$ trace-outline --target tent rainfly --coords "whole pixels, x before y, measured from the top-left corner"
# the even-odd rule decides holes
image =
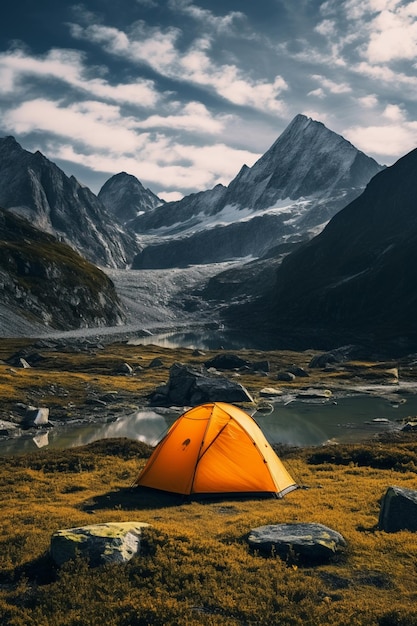
[[[189,496],[269,496],[282,497],[297,486],[272,448],[253,418],[236,406],[226,403],[219,402],[203,404],[188,410],[177,419],[156,447],[144,468],[133,485]]]

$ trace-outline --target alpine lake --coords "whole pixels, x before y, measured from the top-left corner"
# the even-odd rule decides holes
[[[379,434],[399,431],[407,420],[412,421],[417,414],[417,381],[380,384],[369,384],[365,382],[342,389],[314,389],[302,392],[285,388],[280,395],[265,398],[265,402],[255,408],[245,408],[261,428],[270,443],[298,447],[320,446],[329,443],[357,443]],[[62,449],[85,445],[99,439],[116,438],[127,438],[154,445],[160,440],[182,411],[166,408],[145,407],[111,418],[78,421],[74,420],[56,427],[47,427],[21,432],[19,436],[0,438],[0,456],[32,452],[39,448]],[[238,351],[247,347],[216,332],[194,332],[190,330],[131,338],[127,343],[131,346],[153,345],[171,349],[186,348],[197,350],[227,350]],[[266,378],[265,387],[271,387],[275,384]]]

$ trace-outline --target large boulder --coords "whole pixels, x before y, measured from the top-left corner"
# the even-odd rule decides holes
[[[106,523],[60,530],[53,534],[51,538],[50,550],[52,558],[59,567],[67,561],[72,560],[78,556],[88,559],[91,566],[95,566],[107,563],[123,563],[128,561],[140,551],[140,542],[142,530],[150,525],[145,522]]]
[[[358,349],[355,345],[348,345],[347,346],[343,346],[327,352],[314,356],[311,360],[309,364],[309,368],[324,368],[329,365],[331,365],[343,363],[352,359],[357,355]]]
[[[406,530],[417,531],[417,491],[400,487],[390,486],[382,499],[378,523],[378,528],[387,532],[396,532],[402,530]]]
[[[337,553],[343,551],[346,546],[346,542],[343,536],[338,532],[318,523],[290,523],[286,524],[268,525],[252,529],[248,537],[248,542],[251,547],[269,555],[275,554],[284,559],[320,562],[328,560]]]
[[[205,367],[208,368],[212,367],[219,370],[229,370],[238,369],[250,366],[250,361],[243,359],[237,355],[233,354],[229,354],[220,354],[205,362]]]
[[[28,406],[22,423],[22,427],[23,426],[27,428],[44,426],[49,424],[49,408],[45,407],[38,407]]]
[[[207,369],[212,368],[219,370],[243,370],[241,369],[251,370],[255,372],[261,372],[268,373],[270,370],[270,364],[268,360],[256,361],[251,361],[244,359],[242,359],[239,355],[226,353],[224,354],[219,354],[204,363],[204,364]]]
[[[206,371],[199,371],[175,362],[170,369],[170,374],[168,383],[159,387],[150,395],[150,404],[154,406],[194,406],[207,402],[253,402],[253,399],[249,393],[241,384],[219,375],[212,375]]]

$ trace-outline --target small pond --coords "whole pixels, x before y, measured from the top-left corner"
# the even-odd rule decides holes
[[[399,421],[404,418],[417,415],[417,395],[409,392],[402,394],[393,394],[385,397],[359,393],[340,397],[335,395],[328,399],[300,399],[295,396],[281,397],[273,403],[268,413],[256,412],[253,416],[263,431],[270,443],[281,443],[293,446],[319,446],[328,441],[343,442],[358,442],[375,434],[400,428]],[[84,445],[103,438],[125,437],[155,445],[179,415],[166,409],[141,409],[135,413],[121,417],[109,422],[96,421],[89,423],[56,424],[53,428],[41,430],[35,433],[27,432],[18,437],[0,440],[0,455],[30,452],[42,447],[60,449]]]

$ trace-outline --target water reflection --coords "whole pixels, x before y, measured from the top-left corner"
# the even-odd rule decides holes
[[[282,398],[272,403],[272,409],[269,413],[257,412],[252,415],[271,443],[280,443],[296,446],[320,445],[328,441],[343,442],[358,442],[376,433],[400,428],[400,419],[417,414],[417,396],[409,394],[406,398],[399,398],[395,405],[387,398],[369,395],[355,395],[339,398],[335,397],[325,400],[301,400],[294,397]],[[94,422],[86,424],[58,425],[54,428],[9,439],[0,440],[0,454],[14,454],[33,451],[40,447],[59,449],[85,445],[99,439],[124,437],[154,445],[159,441],[181,412],[161,409],[144,409],[109,422]]]
[[[200,328],[196,330],[170,332],[131,338],[127,343],[131,345],[155,345],[166,348],[184,348],[206,350],[216,350],[220,349],[237,350],[246,349],[260,349],[258,343],[251,342],[249,338],[244,338],[240,335],[223,329],[208,329]]]
[[[309,401],[293,400],[289,403],[282,403],[276,404],[273,411],[267,415],[256,413],[254,417],[271,443],[282,443],[295,446],[321,445],[329,441],[340,442],[358,442],[376,433],[397,429],[401,426],[398,421],[417,409],[417,397],[410,397],[407,403],[398,404],[395,408],[386,398],[364,395],[354,395],[335,399]]]

